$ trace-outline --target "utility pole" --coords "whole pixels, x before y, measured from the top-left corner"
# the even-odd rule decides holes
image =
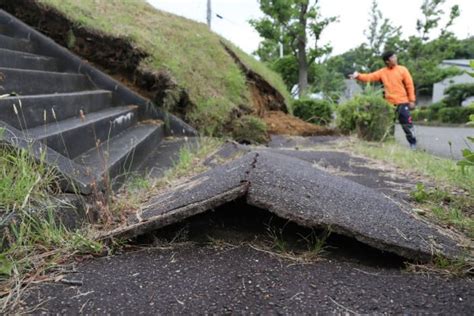
[[[211,4],[211,0],[207,0],[207,23],[210,30],[211,28],[211,19],[212,15]]]

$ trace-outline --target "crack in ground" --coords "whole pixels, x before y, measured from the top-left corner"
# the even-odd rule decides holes
[[[256,206],[305,227],[330,227],[335,232],[358,240],[368,245],[383,251],[388,251],[404,257],[416,260],[429,261],[433,255],[440,254],[450,257],[457,257],[461,251],[456,241],[435,228],[407,213],[396,203],[377,191],[343,178],[335,176],[314,167],[312,163],[292,157],[264,151],[253,151],[224,165],[216,167],[191,179],[184,185],[152,198],[150,206],[143,211],[140,219],[132,218],[128,225],[103,234],[102,238],[122,237],[131,238],[210,210],[239,198],[244,198],[248,205]]]

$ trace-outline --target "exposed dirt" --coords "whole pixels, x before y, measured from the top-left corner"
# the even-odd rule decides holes
[[[264,113],[263,120],[267,123],[268,132],[272,134],[298,136],[329,135],[334,135],[337,133],[332,129],[312,124],[304,121],[298,118],[285,113],[280,111],[268,111]]]
[[[255,114],[263,119],[267,124],[269,134],[300,136],[327,135],[334,135],[335,131],[331,129],[312,124],[287,114],[287,109],[284,97],[274,88],[258,74],[253,71],[224,43],[221,44],[240,67],[245,74],[247,79],[247,84],[251,93],[252,105]]]
[[[261,76],[245,64],[230,47],[228,47],[225,43],[221,42],[224,48],[239,66],[246,76],[248,85],[251,93],[254,110],[259,116],[263,116],[265,111],[282,111],[287,113],[286,103],[284,97]]]

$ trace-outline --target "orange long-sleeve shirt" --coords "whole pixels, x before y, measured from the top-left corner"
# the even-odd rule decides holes
[[[414,85],[412,78],[407,68],[399,65],[391,68],[385,67],[372,73],[366,74],[360,74],[355,78],[364,82],[369,82],[380,81],[384,84],[385,98],[389,103],[395,105],[405,103],[414,102],[416,101]]]

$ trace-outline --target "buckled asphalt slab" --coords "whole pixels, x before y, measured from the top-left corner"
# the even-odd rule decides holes
[[[435,253],[453,257],[460,255],[462,250],[451,236],[440,228],[417,217],[410,209],[378,191],[368,187],[321,170],[312,163],[299,158],[267,150],[253,150],[240,157],[194,177],[181,185],[152,198],[146,207],[130,218],[127,225],[118,228],[101,236],[103,238],[121,237],[128,238],[137,236],[180,221],[191,216],[208,211],[238,198],[245,197],[247,204],[261,208],[305,227],[328,228],[335,233],[351,237],[372,247],[415,260],[430,260]]]

